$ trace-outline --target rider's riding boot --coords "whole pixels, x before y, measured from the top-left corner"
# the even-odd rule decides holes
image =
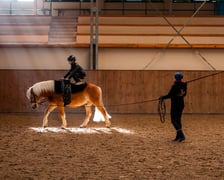
[[[71,86],[70,81],[66,80],[64,82],[64,87],[63,96],[64,106],[65,106],[71,103]]]

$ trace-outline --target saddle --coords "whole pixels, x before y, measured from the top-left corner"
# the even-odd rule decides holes
[[[69,82],[71,89],[71,93],[77,93],[83,90],[87,85],[87,83],[85,82],[77,84],[74,84]],[[63,93],[63,91],[64,85],[68,83],[68,82],[65,83],[66,80],[62,80],[64,79],[60,80],[55,80],[55,81],[54,85],[55,84],[54,88],[56,93],[61,93],[59,94]]]

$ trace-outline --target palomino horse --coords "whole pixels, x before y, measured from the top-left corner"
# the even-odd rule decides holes
[[[38,107],[38,103],[40,103],[41,99],[42,98],[46,98],[48,101],[49,105],[44,114],[43,123],[43,127],[47,127],[48,125],[48,117],[51,112],[56,108],[59,110],[62,121],[62,128],[66,128],[67,127],[67,123],[64,108],[64,104],[62,96],[62,94],[57,92],[56,83],[58,84],[59,81],[51,80],[47,80],[49,81],[45,81],[39,82],[35,84],[27,90],[26,95],[29,100],[30,100],[31,106],[34,109]],[[85,106],[86,114],[85,118],[83,122],[80,126],[81,127],[86,127],[89,121],[92,114],[92,110],[91,105],[95,106],[101,113],[105,121],[105,125],[109,128],[111,124],[110,119],[109,121],[110,116],[107,112],[103,104],[102,97],[102,93],[101,88],[91,83],[84,83],[84,86],[83,84],[79,85],[72,85],[72,87],[75,86],[76,92],[72,93],[71,98],[71,103],[65,107],[69,107],[72,108],[74,107]]]

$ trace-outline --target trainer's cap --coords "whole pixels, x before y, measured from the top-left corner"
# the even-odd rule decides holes
[[[180,72],[176,72],[174,76],[176,80],[181,80],[183,78],[183,74]]]

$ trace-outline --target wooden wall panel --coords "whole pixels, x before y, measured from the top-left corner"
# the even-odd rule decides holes
[[[94,83],[98,85],[102,88],[104,103],[109,113],[157,113],[157,105],[158,101],[150,101],[158,98],[160,95],[164,95],[168,92],[173,81],[173,75],[175,71],[147,71],[125,70],[99,70],[95,71],[87,71],[87,76],[86,81]],[[25,96],[26,89],[37,82],[52,79],[60,79],[67,72],[63,70],[0,70],[0,113],[17,112],[43,112],[47,105],[47,104],[40,106],[38,110],[32,110],[28,101]],[[185,113],[224,113],[224,85],[224,72],[216,75],[205,78],[188,83],[188,94],[185,101],[186,101]],[[195,79],[216,73],[213,71],[184,71],[184,78],[186,81]],[[66,112],[84,112],[84,107],[73,109],[66,108]],[[168,99],[166,102],[167,112],[169,112],[170,103]]]

